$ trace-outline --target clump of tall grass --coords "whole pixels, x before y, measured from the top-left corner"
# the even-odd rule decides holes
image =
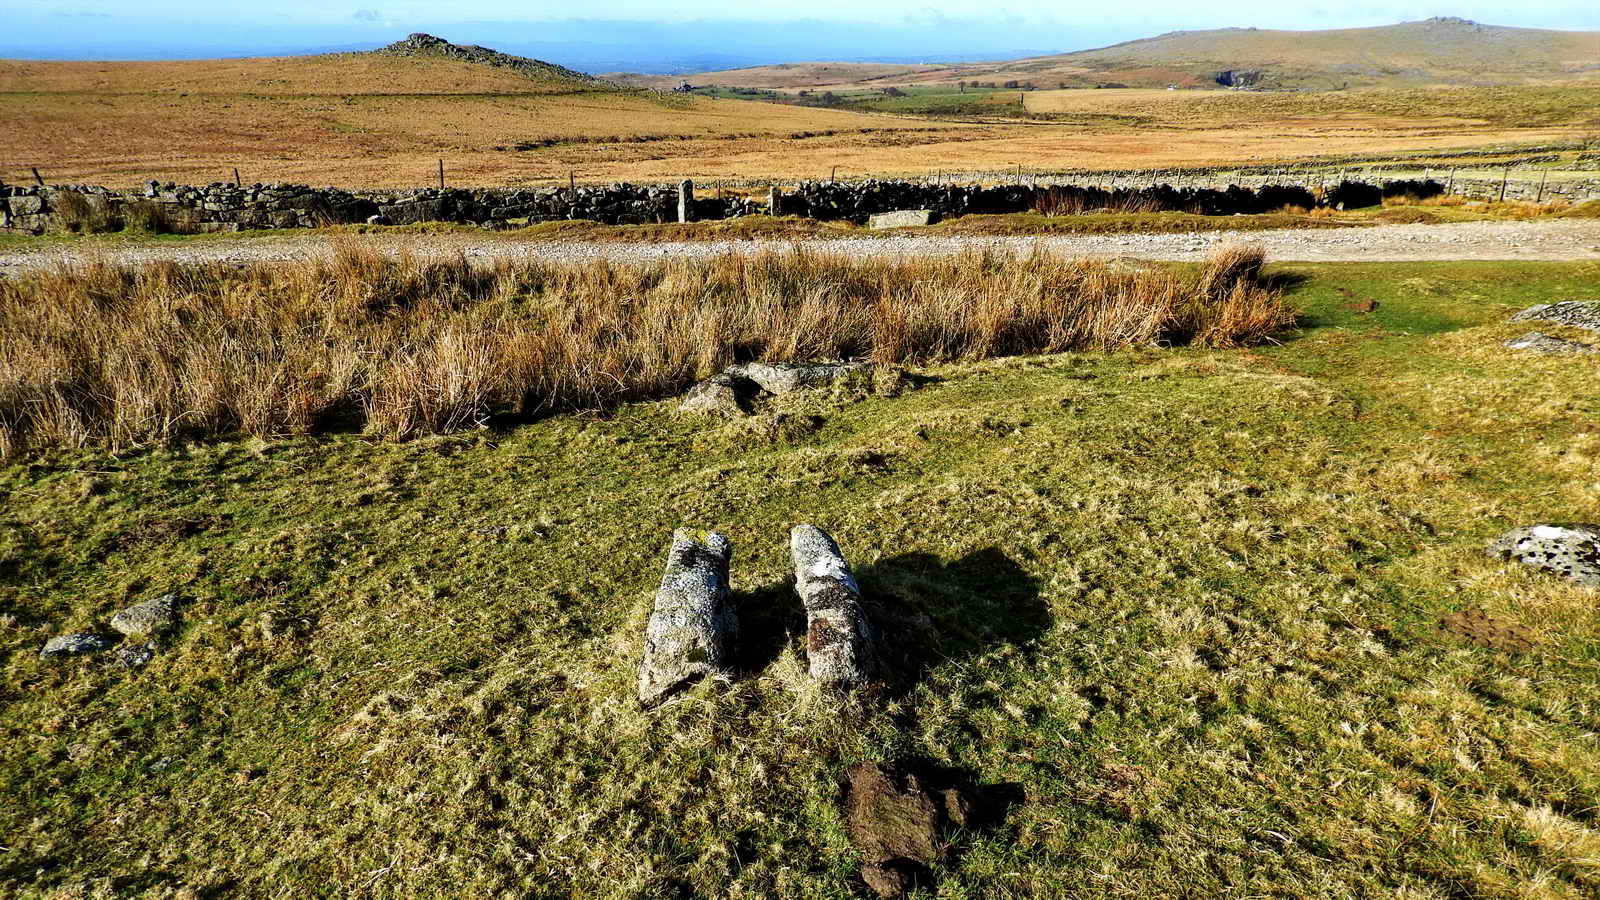
[[[1259,247],[1221,251],[1198,275],[1163,269],[1130,271],[1093,261],[970,253],[942,259],[867,261],[801,251],[629,265],[520,262],[474,265],[463,258],[393,257],[351,245],[322,260],[244,268],[164,262],[132,267],[91,260],[0,282],[0,454],[32,447],[115,446],[230,434],[278,435],[356,426],[393,440],[472,427],[495,415],[595,408],[669,395],[733,361],[853,358],[912,364],[1013,354],[1175,342],[1224,347],[1258,342],[1293,320],[1280,292],[1262,283]]]

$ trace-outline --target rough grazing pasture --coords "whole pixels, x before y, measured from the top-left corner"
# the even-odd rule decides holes
[[[49,453],[0,467],[0,834],[0,890],[27,896],[361,895],[846,896],[863,890],[839,803],[841,775],[857,760],[907,761],[958,773],[1001,802],[997,821],[946,832],[940,896],[1224,896],[1583,897],[1600,890],[1600,657],[1594,594],[1483,556],[1484,541],[1514,524],[1600,518],[1600,435],[1594,434],[1596,361],[1508,352],[1509,312],[1532,303],[1595,296],[1596,264],[1451,263],[1272,266],[1303,317],[1278,345],[1249,351],[1142,347],[936,364],[886,393],[850,387],[795,397],[734,422],[680,418],[670,400],[397,444],[350,433]],[[734,541],[734,588],[746,633],[739,673],[648,714],[631,700],[641,635],[671,528],[685,523],[723,529]],[[804,519],[837,537],[870,597],[905,626],[891,635],[912,664],[906,683],[841,707],[809,689],[784,535]],[[37,658],[47,636],[103,624],[122,605],[171,591],[186,599],[181,625],[145,669]],[[1530,645],[1482,646],[1445,621],[1515,624]]]
[[[994,94],[993,114],[925,118],[630,91],[567,77],[525,77],[510,71],[449,59],[340,54],[330,56],[172,63],[0,62],[0,180],[26,182],[37,165],[50,181],[132,186],[151,178],[201,184],[232,179],[235,167],[247,182],[305,182],[354,188],[403,187],[431,183],[444,157],[450,184],[485,186],[565,183],[573,174],[588,182],[827,177],[836,165],[847,176],[1053,168],[1118,169],[1258,163],[1345,154],[1448,150],[1503,143],[1569,141],[1595,129],[1586,87],[1520,87],[1448,94],[1438,103],[1414,92],[1337,92],[1303,100],[1176,91],[1171,101],[1130,94],[1127,108],[1090,90],[1067,97]],[[1044,118],[1018,124],[1017,114]]]

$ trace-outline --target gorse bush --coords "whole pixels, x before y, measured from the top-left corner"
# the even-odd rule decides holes
[[[421,259],[344,246],[326,260],[251,268],[163,263],[134,267],[88,262],[0,282],[0,452],[11,455],[29,447],[115,446],[232,434],[277,435],[356,427],[393,440],[472,427],[495,415],[597,408],[669,395],[733,361],[850,358],[912,364],[1013,354],[1191,341],[1220,348],[1260,341],[1294,319],[1279,293],[1260,282],[1261,250],[1247,247],[1223,250],[1197,277],[1163,269],[1139,270],[1039,254],[1020,258],[974,253],[940,259],[873,261],[799,251],[629,266],[500,261],[494,266],[473,265],[464,258]]]

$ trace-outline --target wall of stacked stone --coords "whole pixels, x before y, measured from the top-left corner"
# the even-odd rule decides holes
[[[395,192],[355,193],[338,189],[286,184],[184,186],[151,182],[141,191],[121,192],[88,185],[19,186],[0,187],[0,228],[39,232],[51,226],[52,217],[73,206],[86,206],[98,215],[112,219],[127,216],[133,204],[149,204],[186,215],[195,231],[312,227],[324,225],[364,223],[374,219],[396,225],[436,221],[505,228],[509,220],[544,221],[584,219],[611,224],[638,224],[677,221],[678,192],[676,187],[619,185],[554,189],[423,189]],[[697,197],[693,213],[697,219],[721,219],[758,212],[763,208],[743,197]],[[69,192],[83,203],[69,205],[60,197]]]
[[[390,192],[357,192],[292,184],[183,186],[150,182],[141,190],[123,192],[88,185],[0,186],[0,228],[38,233],[61,223],[59,216],[86,211],[108,222],[131,217],[135,205],[181,213],[188,231],[221,231],[378,222],[397,225],[436,221],[505,229],[514,223],[583,219],[609,224],[665,223],[678,220],[678,186],[620,184],[550,189],[425,189]],[[1092,185],[958,184],[887,180],[806,182],[783,191],[782,214],[863,223],[873,214],[905,209],[931,209],[946,217],[978,213],[1005,214],[1045,208],[1181,210],[1216,215],[1265,212],[1288,206],[1342,205],[1352,209],[1398,193],[1437,194],[1446,186],[1439,181],[1392,181],[1377,185],[1359,181],[1274,181],[1271,176],[1245,176],[1223,189],[1176,178],[1174,183],[1154,183],[1156,175],[1093,181]],[[1600,180],[1564,180],[1539,187],[1538,182],[1512,181],[1505,188],[1506,199],[1583,201],[1600,197]],[[718,220],[767,211],[766,203],[742,197],[697,196],[692,214],[696,220]],[[1452,192],[1480,199],[1498,198],[1501,179],[1457,176]]]

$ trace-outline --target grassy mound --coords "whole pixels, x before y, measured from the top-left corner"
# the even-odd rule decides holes
[[[1595,361],[1508,352],[1509,310],[1591,294],[1600,266],[1463,263],[1278,266],[1303,323],[1280,344],[1254,350],[1124,348],[942,363],[918,370],[920,386],[890,397],[845,391],[797,395],[726,426],[678,417],[666,401],[396,444],[349,434],[212,442],[133,452],[57,451],[0,467],[0,834],[0,890],[26,895],[843,896],[862,890],[840,803],[842,776],[859,760],[913,763],[955,773],[1002,800],[992,819],[948,832],[938,891],[947,896],[1591,896],[1600,886],[1600,751],[1595,744],[1600,630],[1591,593],[1482,556],[1484,540],[1513,524],[1594,517],[1600,494],[1600,437],[1593,433]],[[740,673],[648,714],[631,700],[641,635],[672,527],[717,526],[734,540],[734,587],[745,631]],[[837,537],[869,597],[893,613],[907,680],[842,708],[809,688],[784,536],[795,521],[814,521]],[[48,636],[103,625],[115,609],[171,590],[186,599],[181,626],[146,668],[128,671],[100,658],[39,660]]]

